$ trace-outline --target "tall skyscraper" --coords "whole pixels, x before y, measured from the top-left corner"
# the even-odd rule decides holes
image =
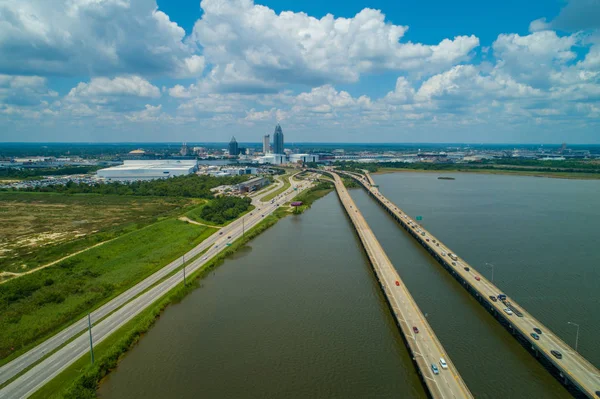
[[[230,156],[237,156],[239,153],[238,144],[234,136],[231,140],[229,143],[229,152]]]
[[[270,152],[270,135],[266,134],[268,135],[264,135],[263,140],[263,153],[266,154]]]
[[[283,154],[284,152],[284,136],[280,125],[278,123],[277,125],[274,132],[273,153],[276,154]]]

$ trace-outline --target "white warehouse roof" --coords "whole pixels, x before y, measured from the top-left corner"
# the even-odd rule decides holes
[[[109,180],[120,180],[124,181],[135,180],[146,180],[191,174],[197,170],[197,160],[126,160],[123,165],[98,170],[97,176]]]

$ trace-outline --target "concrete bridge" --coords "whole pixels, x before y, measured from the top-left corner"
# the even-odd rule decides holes
[[[470,293],[533,355],[576,397],[600,398],[600,373],[597,368],[530,314],[512,298],[507,296],[504,300],[497,297],[504,292],[483,276],[471,265],[457,255],[438,239],[380,193],[373,180],[365,170],[366,176],[355,173],[341,172],[338,173],[351,177],[361,184],[374,199],[412,236]],[[533,329],[539,329],[542,333],[536,333]],[[537,335],[537,340],[533,334]]]
[[[328,173],[333,177],[336,189],[341,202],[353,225],[363,245],[393,315],[429,395],[434,398],[474,398],[421,311],[414,300],[364,218],[347,191],[340,177],[335,173]]]

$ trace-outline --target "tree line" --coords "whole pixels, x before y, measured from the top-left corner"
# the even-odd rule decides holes
[[[217,224],[222,224],[228,221],[235,219],[248,210],[251,205],[251,198],[227,197],[217,197],[208,204],[203,207],[200,213],[200,217],[205,220]]]
[[[61,184],[27,188],[20,191],[53,192],[69,194],[77,194],[81,193],[92,194],[115,195],[156,196],[188,197],[199,198],[212,198],[213,194],[210,190],[215,187],[222,185],[232,185],[240,183],[247,180],[249,176],[216,177],[205,175],[193,175],[180,176],[163,179],[150,180],[146,181],[122,182],[101,182],[93,184],[79,183],[71,181],[64,185]]]
[[[73,175],[76,174],[86,174],[97,171],[101,166],[91,165],[89,166],[71,166],[52,168],[0,168],[0,177],[19,178],[24,179],[33,177],[48,176]]]

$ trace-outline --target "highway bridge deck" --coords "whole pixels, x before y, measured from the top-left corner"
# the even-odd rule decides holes
[[[340,177],[336,173],[331,173],[335,180],[336,190],[341,201],[354,226],[363,245],[399,328],[426,387],[433,398],[473,398],[471,393],[430,326],[370,228],[348,193]],[[441,368],[441,357],[445,360],[448,368]],[[434,373],[432,365],[437,366],[438,374]]]
[[[505,327],[557,378],[576,396],[586,396],[590,398],[600,398],[600,372],[595,366],[568,345],[548,328],[530,314],[512,298],[507,296],[506,300],[502,301],[496,298],[504,292],[483,276],[471,265],[454,253],[436,237],[420,225],[396,205],[383,196],[377,187],[373,187],[374,182],[367,172],[367,177],[354,173],[340,172],[357,180],[379,204],[406,230]],[[540,339],[535,339],[532,335],[534,328],[540,329],[543,333],[538,335]],[[550,351],[558,351],[562,355],[559,359]],[[506,312],[506,308],[511,309],[512,315]]]

